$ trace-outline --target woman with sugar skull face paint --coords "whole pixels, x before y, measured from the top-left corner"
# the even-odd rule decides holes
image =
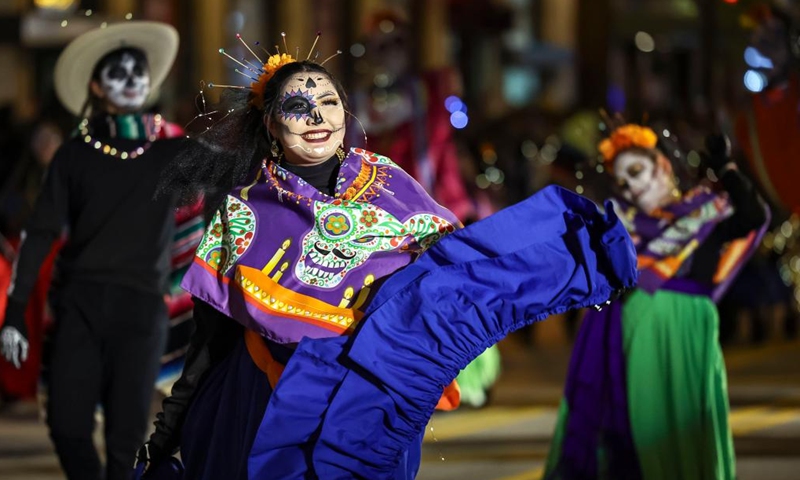
[[[197,144],[181,154],[165,178],[164,188],[190,198],[201,192],[217,192],[217,210],[182,285],[196,297],[197,334],[192,338],[186,367],[158,416],[155,432],[140,451],[140,468],[158,468],[179,449],[189,479],[369,478],[374,479],[412,479],[419,468],[421,442],[426,424],[435,407],[453,409],[460,401],[454,378],[466,364],[513,329],[565,309],[605,302],[618,289],[632,285],[635,273],[632,243],[615,215],[603,216],[590,201],[555,187],[490,219],[460,230],[455,216],[435,202],[413,178],[384,156],[358,148],[343,149],[348,112],[346,95],[336,79],[321,65],[279,52],[262,61],[249,88],[233,86],[225,91],[227,116],[199,136]]]
[[[134,48],[123,48],[110,53],[96,66],[91,87],[95,102],[102,102],[102,109],[112,114],[123,113],[135,113],[142,109],[150,92],[150,75],[146,56],[141,50]]]
[[[647,127],[631,124],[618,127],[598,146],[621,196],[612,203],[637,245],[639,277],[638,288],[603,312],[590,312],[584,320],[576,342],[545,477],[550,480],[579,478],[725,480],[736,478],[732,439],[727,421],[728,405],[724,362],[718,340],[718,316],[715,304],[758,244],[768,220],[768,210],[746,178],[742,176],[729,156],[730,145],[724,136],[708,136],[706,164],[715,171],[725,192],[717,193],[701,186],[681,193],[673,174],[672,165],[656,146],[657,134]]]
[[[190,314],[191,300],[186,294],[169,299],[172,266],[181,267],[183,249],[193,250],[203,229],[195,211],[181,211],[176,218],[174,197],[153,198],[159,175],[184,142],[180,128],[155,115],[142,112],[151,91],[159,86],[169,72],[178,48],[178,33],[169,25],[152,22],[126,22],[86,32],[69,44],[59,58],[55,70],[55,91],[66,108],[81,118],[76,136],[63,144],[52,160],[20,250],[0,338],[4,357],[17,365],[26,361],[28,342],[23,313],[41,264],[53,243],[66,230],[66,242],[57,258],[58,273],[51,297],[55,323],[48,383],[47,424],[63,469],[70,480],[129,480],[137,449],[144,439],[153,391],[167,339],[168,313]],[[105,428],[105,467],[92,442],[97,404],[102,406]],[[173,249],[173,235],[180,235],[180,248]]]

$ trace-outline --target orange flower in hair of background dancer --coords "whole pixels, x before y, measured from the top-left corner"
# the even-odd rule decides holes
[[[650,149],[655,147],[658,140],[657,134],[650,128],[634,124],[626,124],[615,129],[608,138],[604,139],[598,146],[598,149],[603,156],[605,162],[611,164],[618,154],[627,149],[634,147],[638,147]]]

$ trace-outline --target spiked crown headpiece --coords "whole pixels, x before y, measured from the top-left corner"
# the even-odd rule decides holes
[[[276,53],[272,54],[261,46],[259,42],[255,42],[255,46],[261,48],[267,56],[266,61],[262,60],[245,41],[239,33],[235,34],[237,38],[256,60],[258,64],[244,58],[238,60],[226,52],[223,48],[219,48],[219,53],[229,58],[244,69],[235,68],[234,71],[252,80],[249,86],[207,84],[211,88],[223,88],[246,89],[251,91],[249,104],[258,109],[264,109],[264,94],[267,84],[279,69],[288,64],[297,62],[299,57],[299,46],[295,58],[290,54],[286,41],[286,34],[281,32],[285,51],[281,52],[280,47],[275,45]],[[322,33],[318,31],[314,42],[305,60],[310,60],[314,53],[314,60],[319,56],[319,52],[315,52],[316,45]],[[323,65],[332,58],[342,53],[340,49],[336,52],[318,64]]]

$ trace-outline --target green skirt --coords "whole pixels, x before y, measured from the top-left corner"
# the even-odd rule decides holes
[[[501,361],[498,347],[495,345],[485,351],[460,372],[456,379],[461,391],[461,404],[471,406],[477,408],[484,406],[488,400],[488,392],[494,384],[499,376],[501,368]]]
[[[729,409],[724,361],[718,341],[718,313],[710,298],[667,291],[658,291],[653,295],[637,290],[627,299],[623,308],[622,321],[629,415],[633,439],[644,480],[722,480],[735,479],[735,462],[731,432],[728,422]],[[562,400],[546,473],[553,471],[558,462],[570,407]],[[601,473],[603,453],[598,452]],[[614,479],[613,472],[602,478]]]

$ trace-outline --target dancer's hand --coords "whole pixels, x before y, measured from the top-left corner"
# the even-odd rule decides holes
[[[0,351],[5,359],[19,369],[28,357],[29,348],[28,333],[25,324],[25,319],[26,303],[14,299],[9,297],[4,314],[3,326],[0,330]]]
[[[613,302],[618,301],[623,301],[628,292],[632,290],[624,287],[614,291],[610,297],[607,301],[601,304],[594,305],[593,308],[598,311],[602,311],[602,309],[608,306]]]
[[[28,357],[29,343],[24,333],[13,326],[5,326],[0,331],[0,348],[5,359],[14,365],[19,370]]]
[[[141,446],[137,454],[137,461],[136,463],[137,467],[140,463],[144,463],[144,472],[148,472],[151,467],[157,465],[170,456],[163,452],[156,445],[149,441]]]

